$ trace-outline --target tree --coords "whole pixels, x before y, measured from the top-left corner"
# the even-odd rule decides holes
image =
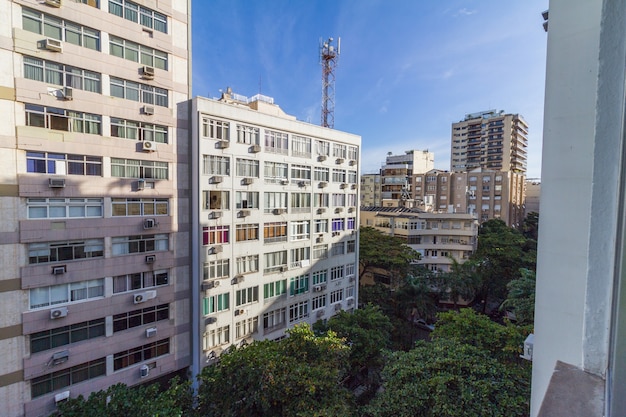
[[[522,228],[524,236],[528,239],[531,239],[537,241],[538,239],[539,214],[540,213],[534,212],[529,212],[523,221]]]
[[[331,331],[322,336],[316,336],[307,325],[301,325],[287,331],[288,337],[279,341],[260,341],[239,349],[232,349],[221,355],[218,364],[204,368],[199,377],[200,386],[198,392],[198,414],[204,417],[253,415],[261,417],[266,416],[283,416],[288,417],[352,415],[351,397],[348,391],[342,387],[341,382],[345,376],[349,347]]]
[[[452,263],[449,272],[441,272],[433,276],[433,288],[435,288],[439,300],[448,300],[452,302],[455,309],[458,307],[458,301],[461,299],[472,301],[480,284],[479,276],[476,273],[472,263],[459,263],[453,256],[448,256]]]
[[[513,280],[507,285],[508,291],[507,299],[502,304],[501,309],[505,310],[510,309],[514,312],[516,320],[519,324],[532,324],[534,320],[535,294],[536,281],[535,272],[528,269],[522,268],[520,271],[521,277]]]

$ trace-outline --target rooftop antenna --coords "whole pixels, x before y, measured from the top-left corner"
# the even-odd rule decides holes
[[[340,53],[340,38],[337,39],[337,44],[336,49],[333,43],[334,39],[332,37],[325,41],[320,38],[320,63],[322,66],[322,96],[321,125],[324,127],[334,128],[335,81],[335,71]]]

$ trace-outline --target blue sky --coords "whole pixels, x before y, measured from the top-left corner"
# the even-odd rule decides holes
[[[465,114],[492,109],[521,114],[530,125],[528,177],[540,177],[544,84],[545,78],[546,34],[542,28],[541,12],[548,8],[548,0],[225,0],[196,0],[192,2],[193,58],[193,95],[214,98],[226,87],[231,87],[235,93],[250,96],[261,93],[272,97],[283,110],[301,120],[319,124],[321,104],[321,67],[319,63],[319,39],[341,38],[341,53],[336,71],[335,128],[362,136],[362,173],[377,172],[389,151],[398,154],[410,149],[427,149],[435,153],[435,168],[450,169],[450,123],[462,120]]]

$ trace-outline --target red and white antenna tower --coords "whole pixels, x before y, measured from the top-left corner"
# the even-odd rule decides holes
[[[324,127],[334,128],[335,82],[335,69],[337,65],[340,53],[340,38],[338,38],[336,48],[333,44],[333,37],[324,42],[320,37],[320,62],[322,66],[322,96],[321,125]]]

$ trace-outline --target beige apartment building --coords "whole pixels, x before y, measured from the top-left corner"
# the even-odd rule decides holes
[[[464,120],[452,124],[451,145],[451,172],[467,172],[477,168],[481,168],[496,171],[505,171],[525,174],[527,163],[527,145],[528,125],[520,114],[505,114],[504,111],[489,110],[465,115]]]
[[[362,174],[360,177],[360,205],[365,207],[380,206],[382,199],[381,174]]]
[[[0,0],[0,111],[4,117],[0,129],[0,212],[0,352],[0,402],[3,416],[47,416],[57,402],[122,382],[132,386],[185,370],[190,365],[189,258],[189,229],[184,225],[189,217],[188,137],[185,114],[177,113],[177,103],[188,100],[190,93],[189,24],[190,2],[183,0],[145,1],[109,0]]]
[[[450,257],[460,263],[465,262],[475,250],[477,242],[478,226],[475,214],[440,212],[442,213],[424,212],[420,210],[401,207],[361,207],[361,226],[373,227],[386,234],[402,238],[407,245],[421,254],[421,259],[417,262],[432,271],[439,272],[449,272],[453,263]]]
[[[193,330],[198,337],[193,342],[193,374],[216,361],[222,351],[232,345],[241,346],[255,340],[283,338],[286,330],[299,323],[309,323],[328,318],[342,310],[353,310],[358,304],[358,247],[359,201],[358,174],[361,140],[359,136],[299,121],[282,111],[270,97],[259,95],[250,98],[227,91],[219,100],[195,98],[191,102],[193,118],[193,206],[194,212],[192,258],[195,279],[192,291]]]

